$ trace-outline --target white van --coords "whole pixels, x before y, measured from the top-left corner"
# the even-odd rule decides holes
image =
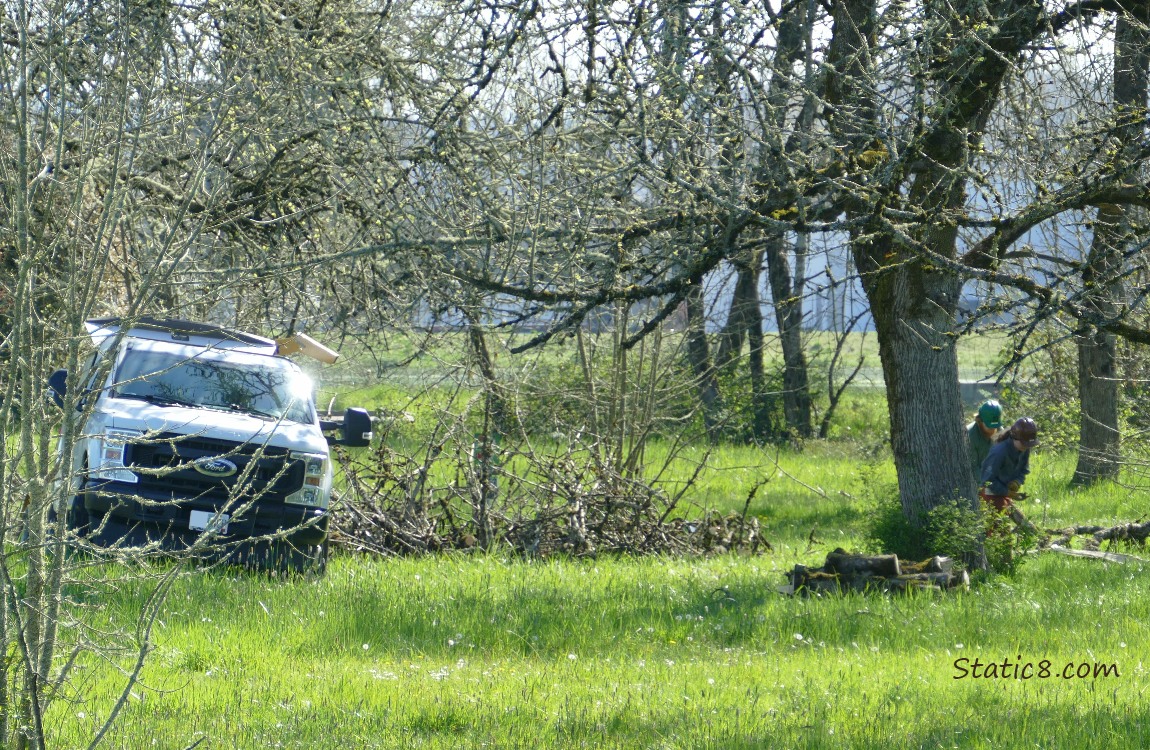
[[[96,546],[108,548],[150,545],[161,549],[279,569],[321,569],[326,564],[329,502],[332,490],[332,463],[328,445],[366,446],[371,440],[371,419],[364,409],[348,409],[341,424],[318,419],[311,381],[294,362],[281,355],[285,342],[202,323],[169,319],[143,318],[127,323],[111,318],[87,321],[87,329],[96,349],[86,373],[75,381],[88,383],[76,406],[86,414],[72,454],[66,526]],[[62,405],[66,392],[67,371],[57,370],[49,380],[54,397]],[[340,439],[323,434],[342,428]]]

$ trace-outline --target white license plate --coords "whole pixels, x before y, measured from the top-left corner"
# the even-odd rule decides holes
[[[229,515],[202,511],[192,510],[190,513],[189,526],[190,530],[207,531],[220,534],[226,534],[228,529]]]

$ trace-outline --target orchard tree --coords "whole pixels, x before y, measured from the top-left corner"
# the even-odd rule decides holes
[[[659,309],[637,331],[651,331],[727,261],[745,258],[741,244],[727,241],[732,227],[752,227],[773,242],[788,232],[845,236],[873,316],[890,408],[890,436],[905,516],[915,524],[940,503],[959,498],[975,502],[963,434],[956,351],[960,331],[959,299],[971,280],[1008,287],[1031,302],[1028,315],[1070,314],[1082,326],[1136,338],[1146,335],[1119,310],[1112,315],[1088,299],[1080,276],[1043,277],[1011,253],[1014,242],[1045,220],[1096,205],[1144,205],[1145,185],[1132,178],[1146,157],[1139,149],[1126,149],[1121,160],[1082,160],[1053,183],[989,182],[983,177],[1016,165],[1029,122],[989,138],[991,123],[1010,82],[1042,73],[1044,47],[1071,48],[1081,56],[1109,55],[1102,46],[1081,44],[1116,13],[1139,25],[1119,2],[1083,2],[1054,7],[1028,0],[999,3],[881,5],[871,0],[841,0],[830,5],[830,26],[810,36],[827,40],[825,48],[811,51],[817,74],[779,102],[779,60],[787,60],[783,15],[766,6],[718,3],[686,9],[679,3],[639,3],[626,8],[570,3],[544,9],[524,27],[521,54],[495,77],[500,86],[529,81],[548,94],[515,116],[477,95],[468,116],[490,124],[481,133],[513,131],[541,166],[515,172],[459,139],[451,161],[452,172],[488,184],[459,204],[485,235],[481,255],[459,239],[463,226],[437,223],[438,240],[452,251],[427,256],[450,278],[551,312],[549,327],[525,347],[579,327],[593,310],[609,302],[659,301]],[[746,146],[728,149],[711,135],[731,132],[736,122]],[[671,26],[677,29],[672,54],[663,47]],[[529,74],[536,60],[547,62],[541,74]],[[711,117],[683,117],[694,106]]]
[[[1121,463],[1119,415],[1119,373],[1116,334],[1084,322],[1077,337],[1080,416],[1080,437],[1075,479],[1077,483],[1088,483],[1103,479],[1117,479]],[[1150,37],[1146,25],[1150,17],[1143,7],[1135,15],[1119,14],[1115,23],[1111,105],[1107,126],[1102,130],[1106,135],[1105,158],[1117,161],[1133,157],[1134,167],[1128,178],[1144,181],[1147,173],[1137,154],[1142,148],[1148,114],[1148,76],[1150,72]],[[1131,247],[1140,247],[1147,237],[1144,228],[1139,231],[1130,206],[1119,203],[1100,203],[1096,208],[1091,247],[1080,271],[1085,292],[1083,303],[1090,312],[1113,318],[1125,302],[1125,278],[1129,264],[1122,259]]]
[[[92,748],[104,741],[137,681],[151,647],[152,626],[179,567],[130,566],[107,582],[73,554],[65,515],[77,477],[69,474],[71,452],[91,404],[84,397],[84,376],[107,371],[111,363],[94,360],[83,323],[90,317],[183,314],[213,315],[225,322],[252,320],[257,308],[289,326],[295,302],[313,291],[314,277],[300,272],[318,251],[312,239],[345,245],[374,210],[363,193],[349,211],[354,221],[332,221],[331,233],[312,233],[345,205],[338,202],[352,153],[339,138],[355,125],[363,132],[389,113],[363,106],[354,96],[385,83],[389,49],[373,34],[389,17],[380,8],[341,5],[338,22],[317,30],[316,7],[280,12],[265,4],[91,2],[76,4],[16,0],[0,14],[0,387],[0,541],[7,552],[0,561],[0,644],[7,656],[0,665],[0,746],[43,749],[53,743],[43,717],[51,704],[82,693],[75,666],[94,657],[115,665],[125,679],[120,700],[102,708]],[[84,585],[131,585],[146,593],[133,631],[108,633],[93,621],[94,611],[65,602],[65,590]],[[59,366],[69,371],[68,394],[59,410],[46,399],[48,374]],[[372,49],[376,82],[344,85],[341,76]],[[295,262],[294,275],[267,273],[273,249],[281,262]],[[109,551],[140,563],[148,549]],[[273,309],[260,302],[278,288],[282,302]]]

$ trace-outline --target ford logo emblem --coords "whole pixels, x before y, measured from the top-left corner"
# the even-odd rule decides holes
[[[204,475],[215,478],[223,478],[231,476],[237,472],[238,468],[236,464],[226,459],[217,457],[204,457],[193,462],[193,468],[198,472]]]

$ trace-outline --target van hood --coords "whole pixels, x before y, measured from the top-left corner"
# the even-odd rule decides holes
[[[172,433],[245,443],[253,443],[299,451],[328,454],[328,444],[317,424],[305,424],[288,421],[275,421],[240,412],[202,408],[153,404],[138,400],[109,398],[101,406],[104,426],[108,428]]]

